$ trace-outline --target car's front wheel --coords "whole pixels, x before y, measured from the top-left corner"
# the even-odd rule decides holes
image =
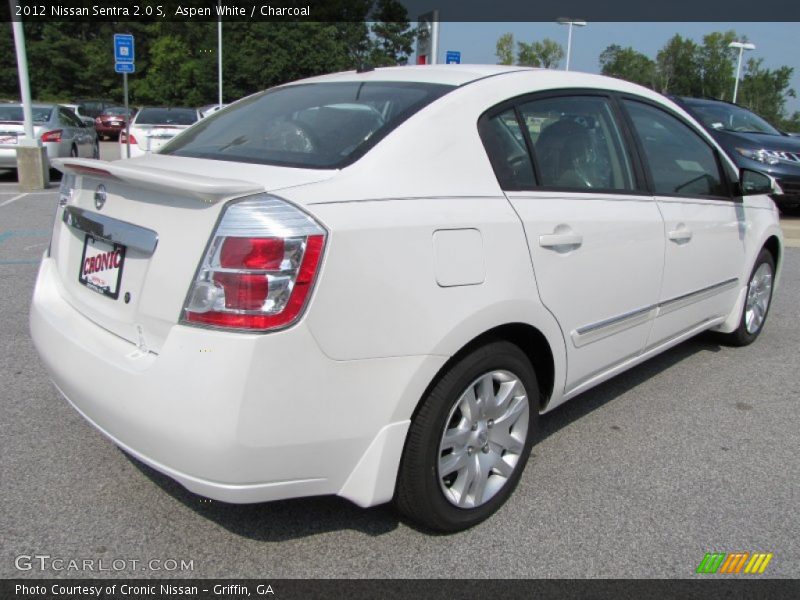
[[[720,340],[724,343],[735,346],[744,346],[753,343],[761,333],[771,305],[772,294],[775,272],[775,262],[771,253],[766,249],[762,249],[752,270],[748,284],[747,293],[738,328],[734,332],[722,335]]]
[[[401,512],[420,525],[435,530],[449,532],[463,530],[484,520],[500,508],[515,489],[529,456],[538,424],[538,387],[535,373],[527,357],[517,345],[504,341],[494,341],[474,350],[452,365],[428,393],[410,427],[398,477],[395,503]]]

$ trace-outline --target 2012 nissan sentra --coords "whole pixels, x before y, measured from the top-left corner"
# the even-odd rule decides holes
[[[64,158],[57,166],[64,172],[52,239],[39,269],[30,316],[32,338],[58,390],[91,423],[119,447],[198,494],[226,502],[245,503],[333,493],[364,507],[394,501],[404,515],[429,528],[451,532],[473,526],[499,509],[516,487],[536,440],[539,415],[664,350],[709,329],[731,345],[749,345],[763,330],[782,262],[782,240],[770,177],[736,167],[704,129],[675,103],[643,87],[595,75],[501,66],[450,65],[390,68],[322,76],[274,88],[242,100],[191,126],[150,156],[116,162]]]

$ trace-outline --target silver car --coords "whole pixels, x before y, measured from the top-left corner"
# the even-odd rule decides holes
[[[61,157],[76,157],[99,158],[99,147],[95,129],[83,123],[77,115],[66,107],[54,104],[36,104],[32,106],[34,130],[34,135],[41,140],[50,160]],[[0,104],[0,168],[15,169],[17,165],[16,148],[20,140],[24,136],[23,109],[21,104]]]

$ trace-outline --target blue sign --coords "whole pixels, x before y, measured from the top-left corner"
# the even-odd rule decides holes
[[[115,63],[134,63],[134,37],[130,34],[114,34],[114,53]]]
[[[461,51],[446,51],[446,64],[461,64]]]
[[[134,63],[117,62],[115,65],[115,72],[120,73],[135,73],[135,67]]]

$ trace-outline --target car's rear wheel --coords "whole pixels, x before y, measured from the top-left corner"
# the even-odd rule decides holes
[[[538,418],[538,387],[534,371],[527,357],[515,344],[496,340],[470,352],[448,369],[425,398],[410,427],[398,477],[395,504],[403,514],[422,526],[438,531],[453,532],[468,528],[486,519],[502,506],[516,487],[529,456],[536,433]]]
[[[753,343],[762,331],[771,305],[772,294],[775,272],[775,262],[771,253],[767,249],[762,249],[752,270],[748,284],[747,293],[738,328],[734,332],[720,336],[722,342],[735,346],[744,346]]]

